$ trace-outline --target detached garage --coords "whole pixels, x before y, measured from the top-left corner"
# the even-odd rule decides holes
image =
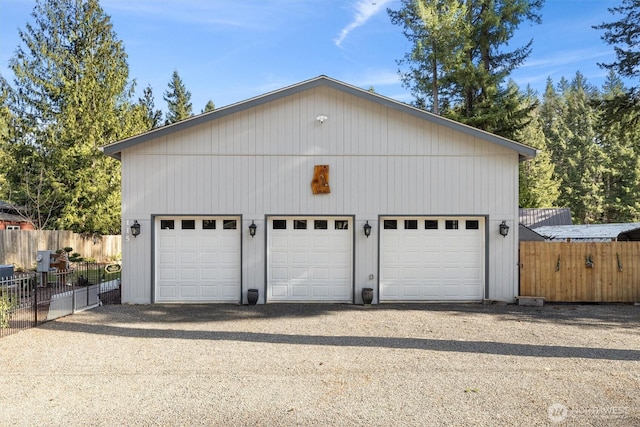
[[[513,301],[518,289],[517,249],[518,235],[518,162],[535,156],[535,149],[443,118],[325,76],[319,77],[102,147],[105,153],[122,161],[123,303],[246,303],[249,289],[258,290],[260,303],[362,303],[361,289],[374,289],[374,303],[501,300]]]

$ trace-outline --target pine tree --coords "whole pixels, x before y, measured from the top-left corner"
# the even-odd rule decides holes
[[[519,163],[519,206],[527,208],[555,207],[558,200],[560,184],[554,173],[555,169],[551,159],[551,154],[548,150],[543,130],[543,122],[538,108],[531,110],[531,119],[526,126],[515,133],[514,140],[535,148],[539,151],[535,158]],[[528,88],[526,94],[527,106],[538,105],[537,94]]]
[[[640,77],[640,0],[623,0],[620,6],[609,8],[609,12],[615,15],[622,15],[617,21],[601,24],[592,28],[606,31],[601,38],[608,44],[613,46],[616,54],[616,61],[607,64],[601,63],[600,66],[617,72],[621,77],[634,78]],[[632,126],[637,126],[640,121],[640,86],[636,85],[613,97],[604,98],[601,105],[606,123],[611,124],[623,119]]]
[[[399,11],[388,10],[393,24],[402,26],[404,35],[412,44],[412,50],[405,54],[404,59],[397,61],[400,66],[406,65],[410,70],[400,72],[402,81],[405,88],[409,89],[416,100],[415,105],[422,105],[439,115],[441,104],[448,105],[453,82],[448,81],[448,76],[462,61],[470,33],[465,4],[457,0],[402,0],[402,7]]]
[[[435,110],[450,118],[482,129],[509,137],[516,130],[526,125],[530,110],[512,110],[514,105],[522,105],[521,96],[504,84],[508,75],[526,59],[531,51],[532,40],[524,46],[510,51],[504,50],[520,24],[525,21],[540,22],[538,12],[544,0],[483,0],[433,1],[423,0],[416,2],[404,0],[400,12],[389,11],[393,23],[404,27],[406,35],[414,47],[399,64],[409,65],[409,72],[403,73],[404,86],[411,88],[416,100],[416,105],[422,108],[432,105]]]
[[[168,105],[168,112],[166,116],[165,124],[171,124],[188,118],[192,116],[191,93],[186,88],[177,71],[173,71],[172,78],[168,85],[168,89],[164,94],[164,99]]]
[[[162,111],[158,109],[155,109],[155,103],[152,89],[150,85],[144,89],[143,93],[143,97],[138,99],[138,105],[143,109],[145,126],[149,130],[154,129],[160,126],[162,119]]]
[[[16,99],[12,107],[20,122],[19,131],[12,148],[16,163],[21,170],[12,171],[13,202],[28,205],[38,219],[38,227],[45,227],[52,223],[58,228],[82,232],[107,234],[120,232],[120,182],[119,163],[101,154],[98,147],[140,131],[143,126],[132,117],[133,109],[129,102],[134,87],[128,83],[128,67],[123,45],[117,38],[109,18],[95,0],[39,0],[32,13],[33,21],[19,32],[21,42],[9,64],[15,76],[14,87]],[[34,195],[45,195],[38,199]]]
[[[209,100],[205,106],[205,107],[202,112],[203,113],[205,113],[210,112],[215,110],[215,105],[212,100]]]
[[[602,181],[604,170],[604,155],[596,137],[596,124],[599,118],[597,112],[590,103],[598,93],[587,83],[583,75],[578,72],[572,81],[568,82],[563,78],[559,84],[559,94],[553,89],[551,81],[548,80],[541,111],[544,132],[555,168],[555,173],[561,184],[558,205],[571,208],[574,223],[588,223],[601,222],[604,205],[604,190]]]
[[[631,126],[624,120],[611,123],[602,123],[598,129],[600,144],[606,156],[605,170],[603,174],[604,194],[604,208],[603,221],[608,222],[634,222],[640,220],[640,200],[637,196],[640,192],[640,128],[636,126]],[[620,96],[626,92],[624,84],[620,78],[611,70],[603,87],[602,99],[606,102]]]

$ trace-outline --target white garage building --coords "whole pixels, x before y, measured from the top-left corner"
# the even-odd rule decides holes
[[[104,153],[122,161],[123,303],[206,302],[246,303],[248,289],[259,289],[259,302],[326,302],[361,303],[361,288],[374,288],[374,302],[514,300],[518,287],[517,253],[518,209],[518,162],[535,155],[535,149],[446,119],[321,75],[310,80],[103,147]],[[137,221],[141,233],[134,238],[130,228]],[[498,232],[503,222],[510,227],[506,237]]]

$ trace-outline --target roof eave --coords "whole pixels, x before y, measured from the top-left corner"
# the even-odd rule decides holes
[[[119,160],[121,159],[120,153],[126,149],[147,141],[154,139],[182,130],[259,105],[279,99],[301,91],[311,89],[323,85],[363,98],[367,99],[387,107],[396,110],[424,119],[474,137],[482,138],[496,144],[517,151],[520,161],[534,158],[537,150],[528,146],[431,113],[401,102],[322,75],[315,78],[302,82],[212,111],[198,115],[176,123],[168,125],[119,141],[101,147],[103,153]]]

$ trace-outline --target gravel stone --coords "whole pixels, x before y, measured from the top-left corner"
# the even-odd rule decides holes
[[[0,426],[297,426],[442,426],[550,426],[640,426],[640,307],[631,305],[546,305],[542,308],[507,305],[400,304],[367,306],[320,304],[275,304],[248,306],[186,305],[104,306],[53,321],[0,339]]]

